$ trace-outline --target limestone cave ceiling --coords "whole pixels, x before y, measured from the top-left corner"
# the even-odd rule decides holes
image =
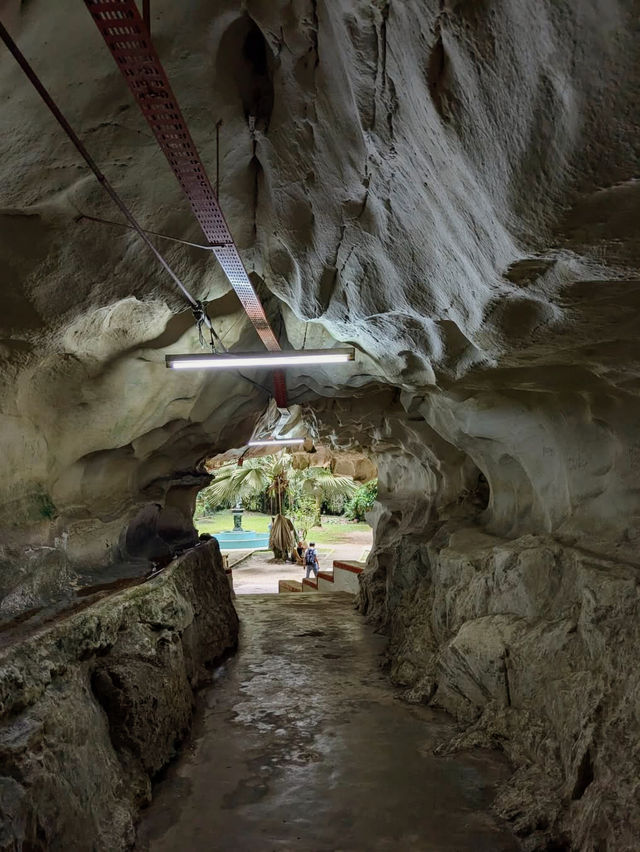
[[[640,0],[310,0],[150,0],[152,39],[211,180],[219,158],[219,200],[253,287],[282,348],[357,347],[357,361],[341,366],[287,371],[289,420],[282,422],[268,374],[260,372],[175,372],[165,368],[165,355],[200,351],[192,310],[134,231],[96,222],[118,213],[5,49],[0,50],[0,270],[0,618],[27,630],[24,614],[74,599],[84,574],[102,583],[194,542],[194,499],[220,461],[238,458],[250,436],[281,427],[286,435],[314,437],[325,465],[339,453],[367,479],[366,460],[378,469],[378,499],[370,515],[375,538],[359,585],[358,608],[387,633],[391,677],[409,699],[442,707],[456,717],[461,733],[442,749],[501,746],[516,770],[494,805],[523,841],[523,849],[633,850],[640,832],[638,789],[640,454],[640,356],[638,330],[640,299]],[[0,0],[0,18],[136,219],[148,230],[201,245],[201,229],[85,7],[79,0]],[[123,610],[133,655],[158,619],[107,601],[81,618],[75,639],[25,643],[1,683],[10,750],[20,765],[5,785],[16,836],[25,829],[13,795],[26,767],[55,766],[32,733],[75,719],[73,705],[108,730],[92,694],[84,648],[103,659],[105,629],[116,645]],[[207,302],[216,333],[231,351],[259,350],[262,344],[210,251],[158,239],[164,256],[196,299]],[[197,609],[179,595],[209,559],[200,547],[175,564],[150,598],[185,627]],[[185,658],[197,668],[229,644],[237,627],[216,545],[219,571],[202,637],[215,634],[215,608],[224,598],[229,623],[208,657],[189,633]],[[73,730],[93,771],[93,720]],[[60,679],[67,672],[81,704],[59,704]],[[132,815],[118,823],[109,804],[107,837],[128,835]],[[37,725],[22,722],[44,689]],[[68,779],[75,765],[63,759],[61,773]]]
[[[624,550],[638,536],[637,487],[639,197],[638,181],[639,5],[631,0],[566,3],[340,0],[329,3],[258,0],[179,4],[152,0],[152,37],[210,177],[216,172],[216,128],[219,124],[220,202],[247,270],[282,346],[354,344],[359,356],[353,366],[287,373],[291,403],[339,397],[350,412],[331,440],[351,445],[366,429],[390,432],[384,414],[394,411],[425,432],[427,444],[469,458],[493,483],[488,520],[502,535],[544,530],[616,542]],[[51,546],[62,536],[74,557],[102,558],[116,543],[124,521],[208,455],[243,444],[270,399],[264,375],[175,375],[164,367],[164,354],[199,350],[189,308],[134,233],[80,217],[115,218],[113,207],[5,50],[0,53],[2,112],[2,299],[0,340],[3,455],[0,500],[6,547]],[[83,4],[3,1],[2,20],[118,192],[146,229],[202,243],[200,228]],[[163,241],[161,250],[195,297],[208,302],[216,331],[230,350],[258,348],[256,336],[219,266],[202,250]],[[376,407],[385,386],[394,389],[381,412]]]

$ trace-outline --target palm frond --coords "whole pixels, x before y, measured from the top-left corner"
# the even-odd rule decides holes
[[[214,481],[203,492],[203,498],[208,506],[214,508],[225,502],[232,502],[240,498],[253,496],[264,491],[268,484],[268,478],[263,470],[255,466],[248,466],[238,467],[234,464],[223,466],[216,471]]]
[[[315,499],[330,500],[340,496],[351,497],[358,488],[350,476],[335,476],[330,469],[325,467],[312,467],[300,470],[294,469],[290,454],[277,454],[245,460],[244,466],[239,467],[234,463],[224,465],[215,471],[213,483],[201,492],[203,501],[209,509],[214,509],[222,503],[259,495],[267,491],[281,500],[292,488],[299,493],[311,494]]]
[[[326,499],[332,499],[338,496],[351,497],[357,488],[356,484],[350,476],[336,475],[328,468],[312,467],[302,471],[304,478],[303,488],[307,493],[320,494]]]

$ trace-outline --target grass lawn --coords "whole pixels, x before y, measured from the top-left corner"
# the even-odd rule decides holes
[[[331,516],[323,517],[323,527],[312,527],[307,537],[319,544],[338,544],[354,532],[366,532],[372,530],[367,523],[346,521]],[[233,529],[233,516],[230,510],[216,512],[211,518],[193,520],[199,533],[205,533],[215,534]],[[245,511],[242,518],[243,528],[249,531],[266,533],[272,516],[265,514]]]

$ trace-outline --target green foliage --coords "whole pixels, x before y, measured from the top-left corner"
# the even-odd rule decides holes
[[[302,495],[297,498],[295,507],[292,512],[292,515],[299,537],[304,540],[307,538],[308,532],[315,522],[316,516],[316,503],[315,498],[311,495]]]
[[[235,463],[230,463],[222,466],[215,471],[213,483],[199,493],[199,497],[202,504],[209,513],[219,508],[234,505],[237,500],[253,497],[265,491],[270,483],[270,462],[273,457],[267,456],[264,461],[268,463],[262,466],[255,463],[261,460],[249,460],[240,467]]]
[[[365,521],[365,513],[371,510],[377,497],[378,489],[378,481],[375,479],[367,483],[358,487],[353,495],[345,506],[345,513],[346,517],[352,520]]]
[[[291,475],[292,479],[300,483],[302,493],[310,494],[321,501],[334,499],[340,496],[351,497],[358,488],[351,477],[336,475],[328,468],[318,467],[310,467],[305,469],[293,471]]]
[[[204,489],[197,494],[196,499],[194,516],[198,518],[213,516],[215,509],[210,508],[209,501],[207,500],[206,489]],[[228,508],[227,506],[218,508]]]
[[[216,470],[214,482],[199,493],[196,503],[196,517],[205,517],[217,510],[234,505],[237,500],[241,500],[246,509],[259,509],[274,513],[284,511],[294,515],[300,511],[305,518],[313,513],[313,523],[320,523],[320,512],[323,502],[343,500],[352,496],[358,488],[350,477],[334,475],[329,468],[315,467],[298,470],[293,468],[291,454],[284,453],[246,460],[240,468],[236,463],[226,464]]]
[[[57,516],[57,510],[50,497],[47,493],[43,493],[36,496],[36,500],[38,508],[38,513],[41,518],[52,519]]]
[[[341,494],[322,502],[322,510],[323,514],[332,515],[342,515],[346,504],[348,500],[347,496]]]
[[[268,495],[263,492],[262,493],[245,497],[242,501],[243,508],[248,511],[261,512],[268,513],[270,508]],[[231,506],[235,504],[230,504]]]

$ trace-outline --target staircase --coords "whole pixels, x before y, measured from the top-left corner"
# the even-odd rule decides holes
[[[340,591],[355,594],[359,591],[359,584],[358,575],[364,570],[366,563],[349,560],[333,560],[333,572],[320,571],[317,578],[304,579],[300,581],[292,580],[279,580],[279,593],[291,593],[298,592],[313,593],[323,593]]]

